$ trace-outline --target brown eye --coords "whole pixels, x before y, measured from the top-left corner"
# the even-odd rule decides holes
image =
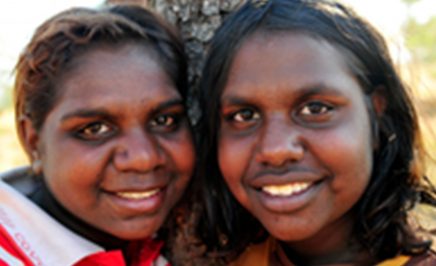
[[[171,126],[175,124],[175,120],[176,120],[173,116],[169,115],[160,115],[158,116],[152,120],[151,125],[154,126],[163,126],[167,127]]]
[[[232,115],[234,121],[239,122],[247,122],[255,120],[257,120],[260,118],[260,114],[256,111],[251,109],[246,108],[248,109],[243,109],[236,112]]]
[[[184,118],[184,113],[182,112],[178,112],[174,113],[168,113],[156,115],[150,122],[150,125],[149,123],[151,129],[157,132],[173,132],[177,130],[182,122]]]
[[[165,114],[163,115],[159,115],[154,118],[151,122],[151,125],[154,126],[169,127],[174,126],[177,122],[178,119],[177,118],[175,115],[171,115]]]
[[[301,109],[299,113],[302,115],[306,116],[321,115],[325,114],[332,110],[334,108],[333,107],[324,103],[320,102],[311,102],[306,104],[301,108]]]
[[[88,124],[78,130],[76,134],[81,138],[87,140],[99,140],[103,139],[109,135],[113,132],[112,128],[107,124],[102,122],[94,122],[89,124]]]

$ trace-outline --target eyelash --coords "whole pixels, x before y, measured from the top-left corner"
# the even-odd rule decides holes
[[[313,102],[308,102],[304,104],[300,109],[299,107],[298,113],[299,115],[308,116],[320,116],[325,115],[332,111],[335,108],[331,105],[320,101],[311,101]],[[317,109],[313,110],[309,110],[314,107]],[[306,113],[309,112],[311,113]]]
[[[239,110],[230,114],[231,115],[227,116],[228,120],[230,120],[239,123],[247,122],[249,120],[256,120],[260,119],[260,115],[257,111],[250,108],[243,108]]]
[[[92,122],[85,125],[77,130],[76,130],[74,135],[80,139],[87,141],[96,141],[103,140],[114,134],[115,129],[109,124],[104,122],[96,121],[97,122]],[[101,130],[103,127],[105,131],[101,132]]]
[[[251,108],[241,108],[236,111],[232,112],[227,115],[224,116],[225,120],[232,123],[240,124],[245,123],[249,123],[254,121],[260,119],[260,113],[255,110]]]
[[[296,111],[293,116],[297,119],[305,123],[311,123],[309,122],[320,123],[328,120],[332,112],[337,108],[333,105],[322,101],[309,101],[302,104]],[[229,114],[224,116],[224,119],[233,126],[237,128],[245,128],[254,125],[257,121],[261,119],[261,114],[254,108],[247,107],[243,107]]]
[[[244,130],[252,127],[256,125],[257,122],[261,119],[261,115],[255,108],[245,107],[241,107],[241,108],[223,115],[225,122],[233,128],[237,130]]]
[[[184,117],[184,113],[167,113],[163,114],[160,114],[156,116],[151,120],[150,124],[151,128],[161,131],[169,132],[177,130],[182,121]]]
[[[73,131],[73,135],[77,138],[86,141],[94,142],[95,141],[103,141],[107,139],[116,134],[117,128],[109,123],[102,121],[95,121],[86,124]],[[179,127],[184,117],[184,113],[166,113],[157,115],[149,122],[148,126],[152,131],[165,133],[169,133],[177,130]]]

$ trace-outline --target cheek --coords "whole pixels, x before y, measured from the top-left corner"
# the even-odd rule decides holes
[[[103,145],[98,147],[85,145],[79,143],[75,140],[64,136],[53,136],[50,143],[45,144],[44,175],[48,185],[59,201],[72,205],[81,204],[89,206],[95,204],[94,200],[95,192],[105,175],[111,154],[111,149],[110,145]]]
[[[69,142],[65,142],[61,145],[50,149],[47,153],[48,154],[46,166],[50,173],[58,173],[59,175],[68,176],[67,181],[74,183],[77,185],[88,185],[92,183],[96,183],[103,173],[110,159],[111,153],[111,149],[109,146],[93,147],[88,147],[83,145],[79,145]]]
[[[238,141],[233,141],[224,137],[219,139],[218,146],[218,158],[219,168],[226,184],[230,191],[240,204],[247,208],[248,199],[248,195],[244,189],[243,179],[245,166],[247,163],[247,148]]]
[[[195,151],[191,135],[188,130],[180,133],[176,138],[168,140],[162,140],[161,143],[162,147],[170,158],[168,158],[174,165],[175,169],[179,175],[190,178],[193,173],[194,166],[195,162]]]
[[[70,197],[74,200],[83,197],[91,198],[99,183],[104,176],[105,166],[105,158],[104,154],[100,152],[96,153],[77,153],[71,149],[67,149],[69,154],[49,151],[50,156],[48,158],[44,170],[44,175],[48,184],[52,188],[53,192],[61,198]]]
[[[54,196],[62,206],[77,216],[82,217],[82,213],[87,213],[89,209],[93,209],[98,206],[99,203],[97,197],[98,186],[102,176],[101,166],[93,161],[86,160],[86,158],[82,158],[74,160],[69,160],[72,156],[66,156],[62,160],[58,160],[56,165],[51,164],[52,166],[44,173],[46,182]]]
[[[348,170],[352,172],[354,168],[354,173],[359,173],[363,174],[368,180],[372,170],[372,163],[373,151],[371,127],[369,123],[368,117],[366,117],[360,121],[368,121],[365,123],[359,123],[355,122],[354,126],[350,127],[347,133],[345,133],[342,141],[343,149],[346,154],[343,155],[344,159],[343,166],[344,164],[344,168],[348,166]],[[341,145],[339,142],[337,145]]]
[[[219,167],[222,174],[225,180],[229,185],[232,190],[232,185],[236,185],[243,182],[243,179],[245,175],[245,171],[250,163],[251,154],[252,150],[252,142],[246,138],[242,139],[229,136],[224,134],[220,136],[218,143],[218,157]]]
[[[323,138],[318,138],[319,143],[318,147],[325,147],[318,150],[318,155],[333,174],[334,178],[332,185],[333,191],[348,191],[360,195],[365,190],[370,178],[372,170],[372,152],[371,137],[369,125],[362,123],[366,125],[356,125],[341,129],[337,131],[327,135]],[[324,143],[329,143],[329,145],[321,145]]]
[[[369,135],[368,137],[364,137],[359,141],[351,142],[351,139],[348,143],[350,147],[348,148],[356,152],[352,152],[349,156],[350,156],[349,160],[351,161],[349,164],[354,163],[356,171],[370,173],[372,168],[372,152],[373,154],[371,143]],[[346,162],[345,165],[347,165]]]

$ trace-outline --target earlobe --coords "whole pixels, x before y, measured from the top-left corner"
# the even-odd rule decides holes
[[[379,148],[380,142],[380,121],[385,112],[387,103],[386,100],[384,92],[385,91],[385,87],[381,85],[378,85],[370,96],[370,100],[371,102],[372,108],[371,112],[374,117],[371,118],[372,122],[373,140],[373,149],[376,150]]]
[[[376,117],[381,117],[385,111],[386,107],[386,99],[383,92],[384,92],[385,88],[384,86],[380,85],[378,86],[377,86],[371,96],[371,99],[375,114],[378,116]]]
[[[39,139],[38,134],[36,130],[33,126],[32,121],[26,116],[24,116],[19,119],[19,123],[17,129],[19,138],[27,155],[32,162],[36,159],[35,156],[35,151],[37,154],[38,148],[38,141]]]
[[[38,133],[34,127],[31,120],[26,116],[19,119],[18,132],[19,137],[22,144],[31,163],[32,172],[36,175],[42,174],[42,162],[40,156],[40,152],[38,148],[38,144],[39,138]]]

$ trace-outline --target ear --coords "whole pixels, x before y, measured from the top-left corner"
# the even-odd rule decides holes
[[[386,102],[385,91],[385,87],[381,85],[380,85],[375,88],[370,97],[371,102],[374,114],[376,116],[372,126],[373,128],[373,149],[375,150],[379,149],[380,142],[379,141],[379,130],[380,124],[379,126],[380,119],[383,115],[386,109],[387,101]]]
[[[376,87],[374,91],[371,95],[371,101],[374,108],[374,111],[377,116],[377,117],[381,117],[385,111],[386,107],[386,100],[384,90],[385,92],[385,87],[382,85],[380,85]]]
[[[34,127],[32,122],[30,118],[26,116],[24,116],[19,119],[19,123],[17,129],[19,138],[23,147],[24,147],[26,153],[31,162],[36,159],[35,156],[35,152],[38,153],[38,147],[39,137],[38,133]]]

